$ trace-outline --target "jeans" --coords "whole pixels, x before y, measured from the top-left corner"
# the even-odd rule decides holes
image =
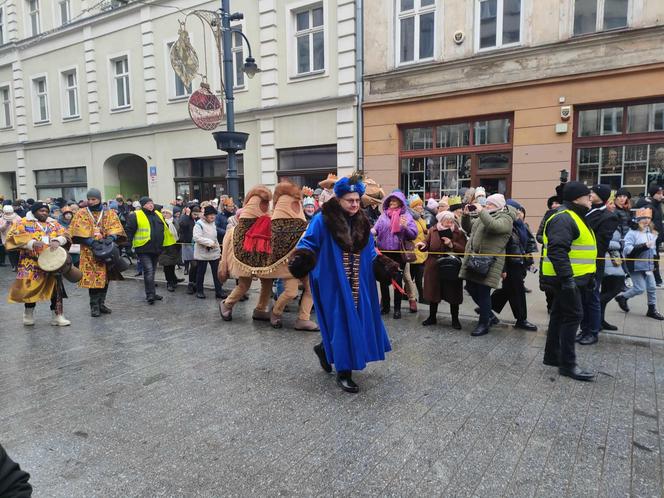
[[[642,294],[647,291],[648,305],[654,306],[657,304],[656,289],[655,277],[652,271],[633,271],[630,275],[634,286],[622,294],[625,299],[629,299],[635,296]]]
[[[196,260],[197,268],[196,289],[198,293],[203,293],[204,289],[203,285],[207,268],[207,264],[209,263],[212,273],[215,290],[215,294],[218,296],[222,296],[222,286],[219,280],[218,275],[219,258],[215,260]]]
[[[158,255],[150,253],[137,253],[138,259],[142,267],[143,272],[145,291],[147,300],[155,297],[155,274],[158,261]]]
[[[480,323],[488,326],[493,315],[491,297],[491,288],[488,286],[470,281],[467,281],[466,285],[466,289],[474,301],[480,309],[480,316],[479,321]]]
[[[580,327],[582,333],[591,334],[597,336],[601,328],[601,324],[602,316],[601,312],[600,295],[601,279],[598,280],[596,275],[594,288],[590,289],[587,287],[582,290],[581,295],[584,315]]]
[[[566,290],[556,293],[552,305],[544,354],[544,360],[553,363],[557,362],[561,368],[572,368],[576,366],[575,343],[577,331],[583,317],[583,309],[581,295],[585,289],[576,288],[572,290]]]
[[[278,299],[282,293],[283,293],[285,288],[283,279],[279,278],[275,279],[274,283],[275,287],[275,298]]]

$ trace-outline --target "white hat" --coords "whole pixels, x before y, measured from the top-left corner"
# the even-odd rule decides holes
[[[3,205],[3,213],[6,214],[10,214],[14,213],[14,211],[13,206],[9,205],[5,205],[4,207]]]
[[[141,209],[141,205],[139,201],[134,201],[133,204],[134,209]]]

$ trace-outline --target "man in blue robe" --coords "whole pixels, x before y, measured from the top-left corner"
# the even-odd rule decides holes
[[[304,236],[300,241],[290,260],[289,268],[294,277],[301,278],[310,274],[311,289],[323,341],[314,348],[322,368],[329,373],[334,363],[337,373],[337,384],[346,392],[357,393],[360,389],[351,377],[353,370],[363,370],[368,362],[382,360],[391,347],[381,316],[374,271],[380,278],[390,280],[392,275],[399,271],[398,266],[391,259],[376,254],[370,222],[361,208],[360,199],[365,192],[365,186],[360,176],[339,179],[334,186],[335,196],[324,204],[320,212],[312,220]]]

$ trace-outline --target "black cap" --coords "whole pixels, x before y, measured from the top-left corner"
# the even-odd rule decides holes
[[[625,196],[629,199],[631,199],[632,195],[630,191],[627,189],[623,187],[616,191],[616,197],[621,196],[621,195]]]
[[[217,211],[213,206],[209,205],[204,208],[204,216],[207,216],[212,214],[216,215],[217,213]]]
[[[579,198],[590,194],[590,191],[587,186],[583,183],[577,181],[573,181],[565,184],[563,191],[563,200],[571,202]]]
[[[609,199],[611,195],[611,186],[604,184],[597,184],[590,189],[599,196],[602,202],[606,203]]]
[[[144,207],[147,203],[152,201],[152,199],[146,196],[139,198],[139,202],[142,208],[143,207]]]
[[[654,195],[658,192],[662,190],[662,186],[654,182],[649,185],[648,192],[650,196]]]
[[[555,196],[551,196],[551,197],[547,199],[547,207],[548,209],[552,209],[553,203],[556,202],[559,204],[561,204],[561,199],[556,194]]]
[[[34,214],[39,210],[44,208],[49,209],[47,204],[46,204],[42,202],[35,202],[31,207],[31,212]]]

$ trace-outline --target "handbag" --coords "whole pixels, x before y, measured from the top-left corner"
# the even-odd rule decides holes
[[[128,262],[123,258],[121,257],[119,249],[113,241],[109,239],[103,239],[101,240],[97,240],[92,243],[91,248],[93,254],[96,259],[103,262],[108,265],[109,268],[114,268],[120,272],[125,271],[129,266]]]
[[[414,243],[410,240],[402,240],[400,244],[402,253],[401,253],[404,264],[411,263],[415,262],[417,258],[415,251],[415,247]]]
[[[441,281],[450,281],[457,280],[462,264],[461,260],[459,257],[452,255],[444,255],[436,259],[436,265],[438,269],[438,276]]]
[[[479,277],[484,278],[487,276],[493,264],[497,259],[493,256],[487,256],[474,254],[474,250],[471,241],[471,253],[468,258],[466,264],[466,270],[474,274]]]

